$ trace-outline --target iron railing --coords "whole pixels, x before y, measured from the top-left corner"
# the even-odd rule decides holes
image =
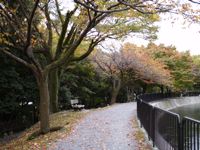
[[[171,112],[167,111],[154,107],[155,127],[155,131],[154,129],[155,135],[154,142],[156,146],[160,149],[171,150],[178,150],[180,146],[179,140],[180,136],[179,132],[180,126],[180,119],[179,115]]]
[[[184,117],[182,123],[183,127],[182,132],[183,136],[182,137],[183,145],[183,149],[186,150],[200,150],[200,121],[186,117]]]
[[[181,94],[179,93],[147,93],[145,94],[139,95],[138,98],[141,99],[146,102],[150,102],[158,100],[165,100],[166,98],[177,97],[181,96]]]
[[[146,95],[142,97],[142,96],[139,97],[137,101],[137,115],[142,127],[146,130],[147,133],[149,138],[158,149],[163,150],[200,150],[200,121],[185,117],[182,120],[178,114],[168,111],[155,107],[145,101],[153,101],[153,97],[155,96],[155,100],[158,100],[158,98],[163,98],[172,97],[172,95],[168,95],[167,94],[162,96],[161,94],[158,95],[154,94],[150,96],[150,94],[147,94],[151,97],[150,98]],[[193,96],[199,95],[199,93],[195,93],[193,94],[189,93],[188,95]],[[172,94],[175,96],[177,96],[177,94]]]
[[[138,101],[137,105],[138,117],[139,118],[141,122],[141,126],[144,127],[144,128],[148,134],[148,138],[153,141],[154,137],[153,126],[154,128],[154,121],[151,121],[155,118],[152,118],[153,114],[153,106],[147,103],[142,101]]]

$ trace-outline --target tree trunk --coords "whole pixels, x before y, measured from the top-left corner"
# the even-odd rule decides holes
[[[142,94],[145,94],[147,89],[147,84],[143,84],[145,85],[142,85]]]
[[[58,96],[59,86],[59,82],[58,69],[54,69],[56,70],[52,70],[49,74],[49,86],[50,102],[50,111],[51,113],[55,113],[59,111],[58,104]]]
[[[113,81],[112,89],[112,95],[110,104],[112,104],[116,103],[117,97],[119,93],[119,91],[121,87],[121,80],[116,78],[113,78],[113,79],[112,83]]]
[[[161,85],[159,86],[162,94],[164,93],[164,87]]]
[[[46,133],[50,131],[49,118],[49,97],[48,80],[48,75],[43,75],[37,78],[39,79],[37,79],[38,83],[40,96],[39,113],[40,119],[40,127],[41,133],[45,134]]]
[[[127,102],[130,102],[134,100],[134,93],[132,88],[127,86],[126,88],[127,96]]]
[[[129,102],[131,98],[131,93],[129,87],[127,85],[126,90],[127,102]]]

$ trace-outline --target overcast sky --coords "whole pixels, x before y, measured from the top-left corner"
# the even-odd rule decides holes
[[[160,23],[159,21],[158,25],[160,28],[158,34],[158,39],[154,42],[157,44],[164,44],[168,46],[168,45],[172,45],[176,47],[178,51],[184,51],[189,50],[192,55],[200,55],[200,25],[194,24],[183,24],[183,19],[179,18],[179,19],[175,21],[172,24],[172,20],[168,19],[169,20],[165,20],[163,19]],[[131,42],[136,43],[139,45],[146,45],[148,42],[141,39],[130,38],[126,41],[133,41]]]
[[[174,21],[174,23],[172,23],[172,20],[166,19],[164,20],[163,18],[162,20],[158,25],[160,28],[158,34],[158,40],[156,40],[156,44],[160,44],[161,43],[167,45],[172,45],[176,47],[178,51],[184,51],[189,50],[192,55],[200,55],[200,24],[198,25],[193,25],[187,26],[189,25],[183,25],[183,19],[179,18],[178,20]],[[130,41],[136,44],[141,45],[146,45],[148,42],[141,39],[135,39],[137,38],[130,39],[130,38],[126,41]],[[72,0],[61,0],[65,6],[72,7],[73,7],[72,2]],[[165,17],[167,16],[165,15],[164,15]]]
[[[171,21],[167,20],[164,21],[164,20],[159,24],[160,28],[158,35],[158,38],[157,43],[164,43],[168,45],[175,45],[177,49],[181,51],[190,50],[191,54],[195,55],[196,54],[200,54],[200,25],[193,25],[195,24],[187,25],[183,25],[181,19],[176,21],[172,24]]]

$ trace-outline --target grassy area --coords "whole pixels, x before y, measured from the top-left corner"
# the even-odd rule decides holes
[[[153,149],[151,145],[147,140],[145,137],[145,135],[141,128],[140,128],[138,123],[137,118],[134,118],[132,122],[133,127],[135,132],[134,133],[133,138],[134,136],[135,141],[137,141],[138,149],[139,150],[151,150]]]
[[[38,123],[34,125],[30,128],[23,132],[18,138],[14,139],[8,143],[0,143],[0,150],[44,150],[48,148],[51,144],[52,142],[65,137],[70,134],[75,124],[76,123],[82,118],[86,115],[86,113],[80,112],[67,111],[63,111],[52,115],[50,117],[50,126],[54,131],[44,135],[37,135],[37,134],[39,131],[39,123]],[[60,130],[55,130],[58,129]]]

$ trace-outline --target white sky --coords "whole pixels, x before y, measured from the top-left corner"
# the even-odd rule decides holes
[[[184,20],[181,18],[180,18],[172,23],[172,20],[166,19],[162,19],[161,22],[158,23],[159,28],[159,32],[157,33],[158,37],[158,39],[154,42],[157,44],[165,44],[166,46],[171,45],[175,46],[176,47],[178,51],[185,51],[189,50],[192,55],[200,55],[200,25],[196,24],[183,24]],[[129,41],[138,45],[147,45],[148,43],[147,41],[140,39],[130,38],[126,40]]]
[[[157,39],[156,43],[163,43],[167,45],[174,45],[180,51],[190,50],[190,52],[193,56],[194,55],[200,54],[200,25],[194,25],[194,24],[187,26],[189,25],[183,25],[180,20],[178,21],[177,21],[173,24],[169,21],[162,21],[160,24],[160,29],[158,35],[158,41]]]
[[[183,25],[183,19],[179,18],[172,24],[172,20],[166,19],[165,20],[163,19],[158,25],[160,28],[158,34],[158,39],[154,42],[157,44],[165,44],[166,46],[171,45],[175,46],[176,47],[178,51],[184,51],[189,50],[192,55],[200,55],[200,25],[193,25],[195,24],[189,25]],[[141,45],[147,45],[148,42],[144,40],[135,38],[129,38],[125,41],[133,42],[134,44]],[[72,2],[73,4],[72,0],[61,0],[65,6],[66,9],[66,5],[68,9],[73,7]],[[165,14],[164,18],[166,18],[166,16]],[[170,17],[168,16],[167,16],[168,19]]]

